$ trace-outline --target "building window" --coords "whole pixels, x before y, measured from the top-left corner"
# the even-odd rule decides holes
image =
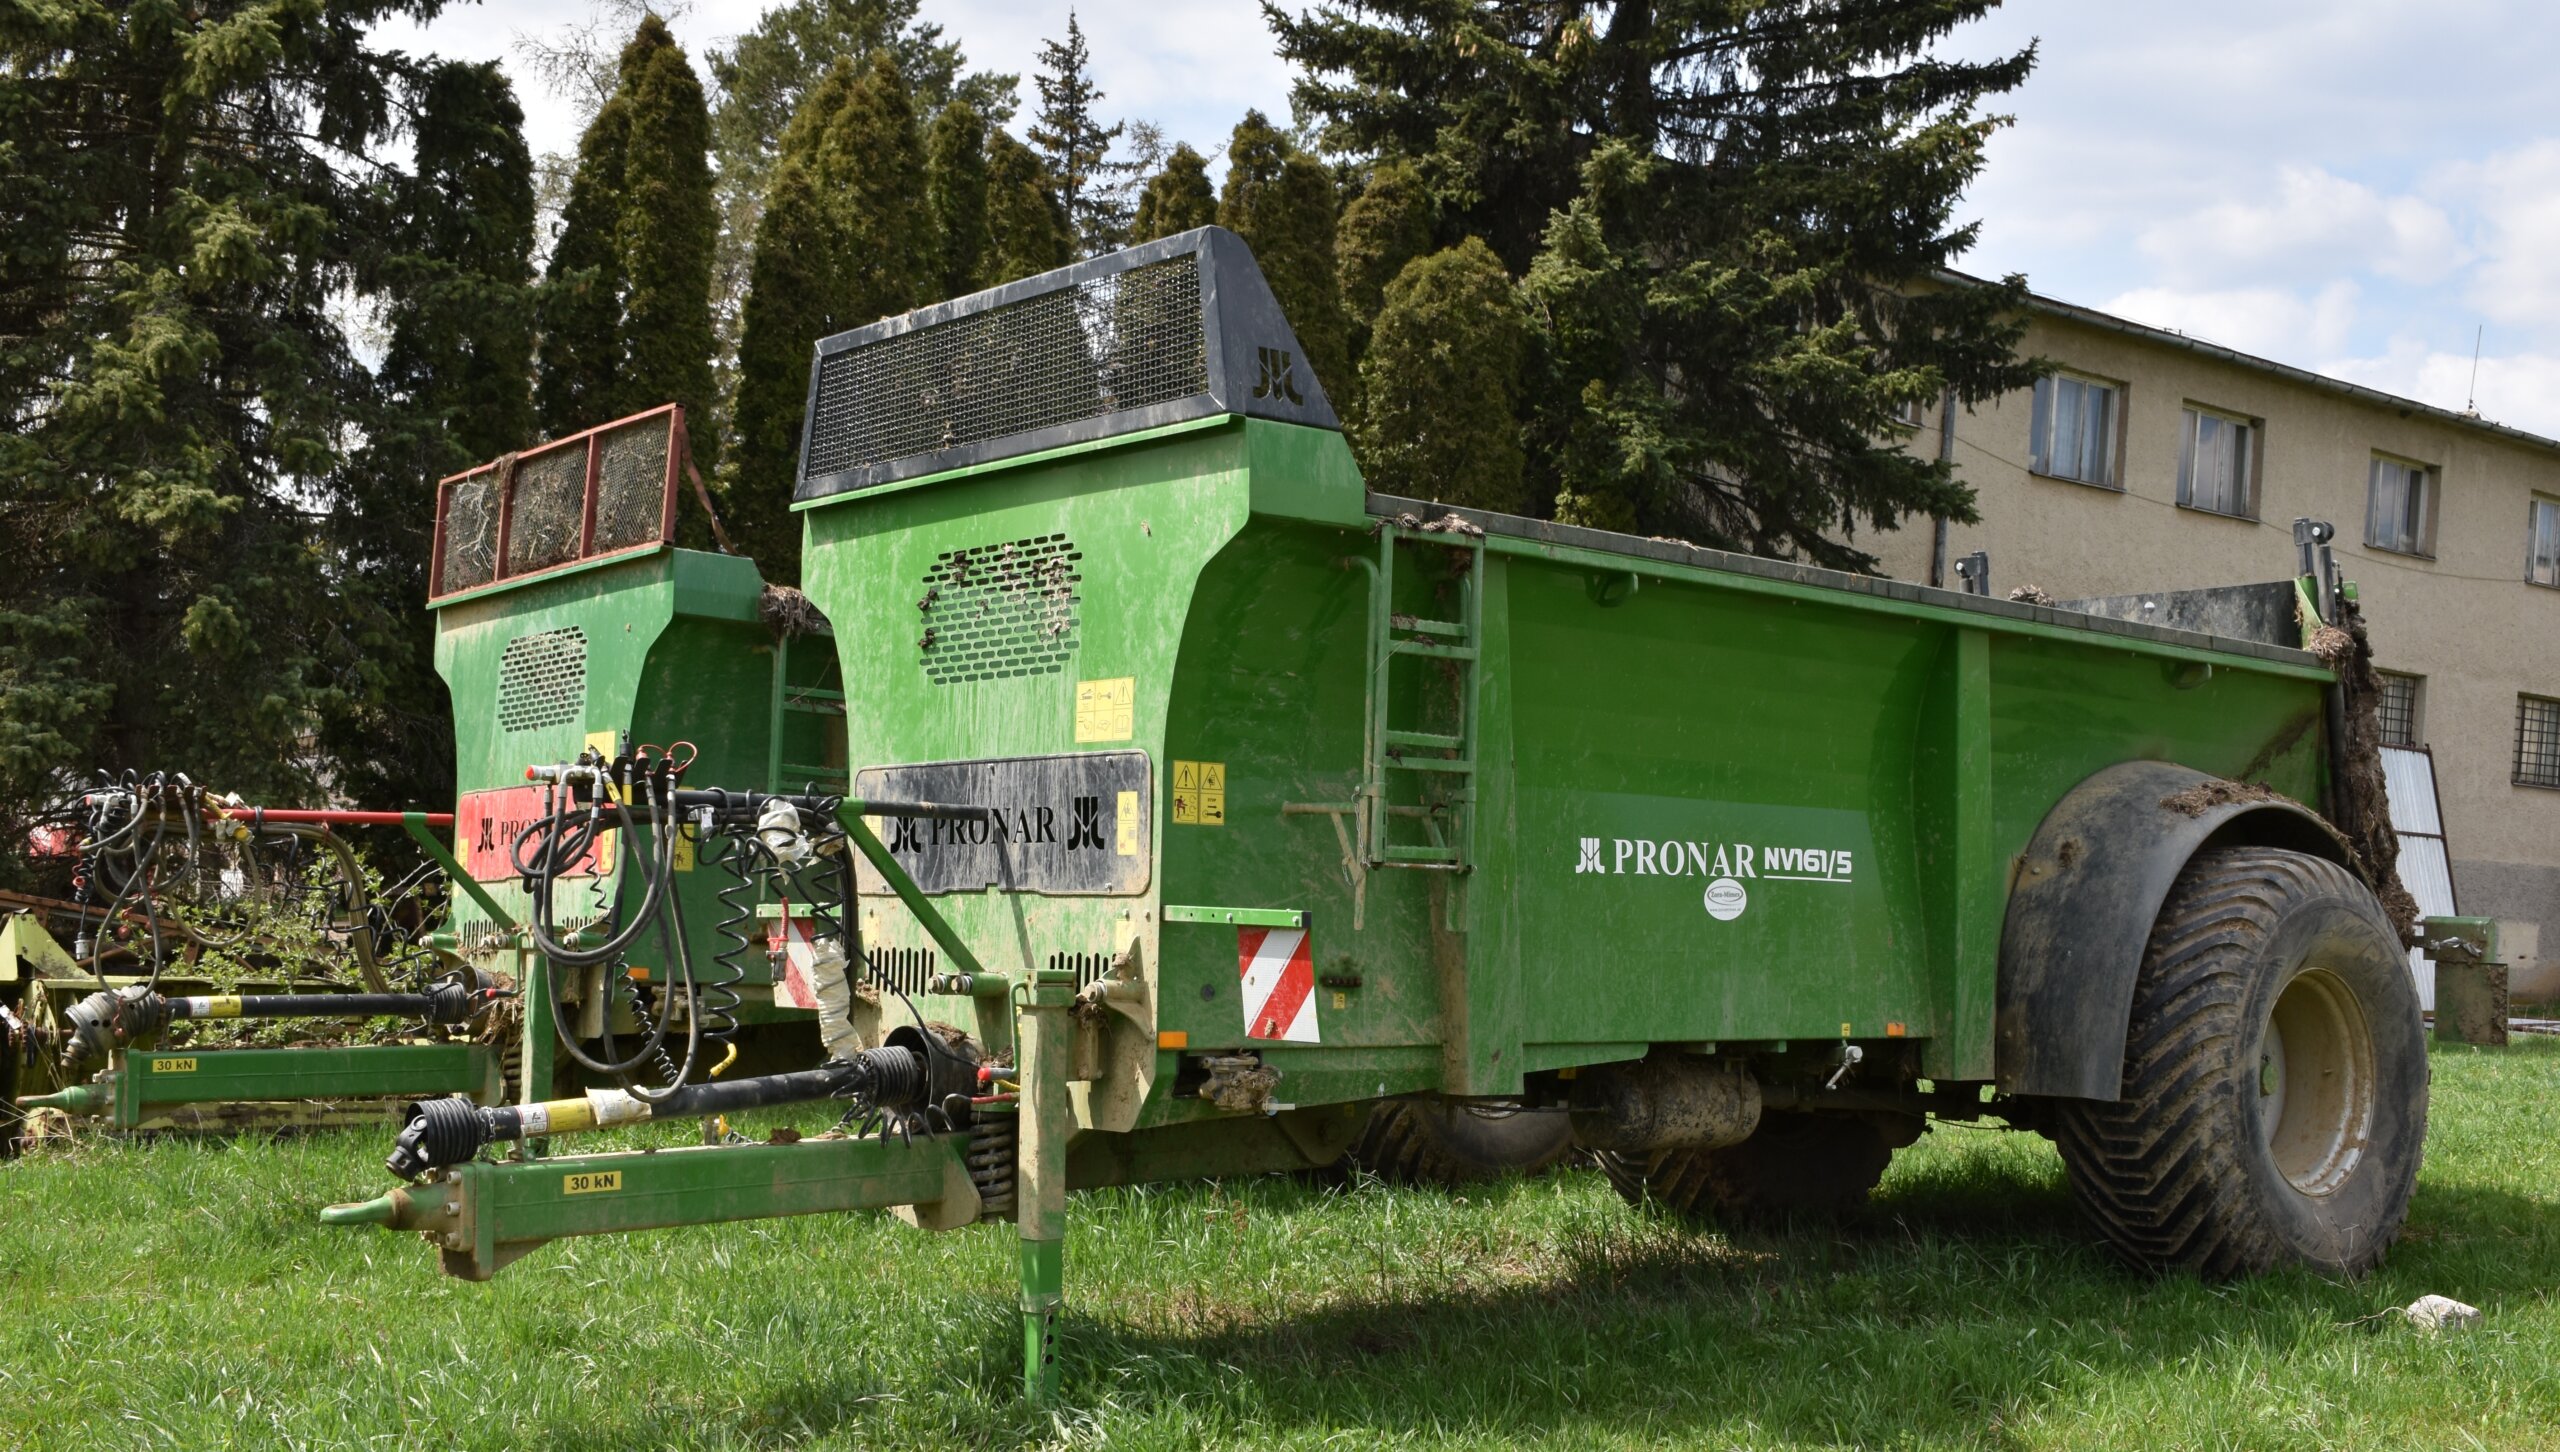
[[[2381,689],[2378,704],[2382,742],[2387,746],[2412,748],[2419,745],[2419,702],[2422,681],[2421,677],[2387,672],[2378,672]]]
[[[1900,401],[1894,406],[1893,421],[1907,428],[1917,429],[1923,424],[1926,405],[1922,399],[1916,397]]]
[[[2560,700],[2520,695],[2513,781],[2518,785],[2560,789]]]
[[[2118,487],[2117,464],[2124,391],[2120,386],[2070,374],[2051,374],[2037,381],[2033,393],[2031,467],[2038,474],[2112,488]]]
[[[2191,406],[2183,411],[2178,503],[2189,508],[2252,519],[2257,513],[2256,486],[2259,428],[2254,421]]]
[[[2560,500],[2537,498],[2531,500],[2529,506],[2529,546],[2527,576],[2529,583],[2560,588]]]
[[[2371,462],[2366,543],[2369,547],[2405,554],[2425,556],[2432,554],[2436,487],[2436,471],[2428,465],[2376,455]]]

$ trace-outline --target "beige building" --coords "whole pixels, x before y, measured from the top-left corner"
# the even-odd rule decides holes
[[[2280,579],[2294,573],[2293,519],[2331,521],[2342,575],[2356,582],[2386,686],[2385,734],[2432,750],[2461,910],[2498,918],[2522,988],[2534,978],[2544,924],[2560,945],[2560,443],[2050,299],[2035,299],[2022,351],[2060,366],[2034,388],[1971,410],[1926,410],[1913,422],[1911,448],[1946,456],[1977,493],[1982,522],[1945,528],[1942,547],[1925,525],[1863,540],[1893,577],[1962,587],[1948,562],[1985,550],[1995,595],[2029,583],[2063,599]]]

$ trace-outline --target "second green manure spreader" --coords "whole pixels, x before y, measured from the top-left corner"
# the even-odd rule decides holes
[[[550,1238],[824,1210],[890,1207],[927,1229],[1009,1218],[1020,1238],[1028,1390],[1053,1387],[1065,1193],[1079,1187],[1328,1165],[1386,1100],[1487,1115],[1561,1116],[1628,1196],[1730,1221],[1854,1205],[1930,1119],[1996,1117],[2052,1135],[2096,1224],[2134,1262],[2232,1276],[2291,1262],[2351,1274],[2377,1263],[2404,1217],[2425,1125],[2422,1025],[2375,855],[2351,656],[2155,627],[1370,493],[1298,345],[1243,244],[1213,227],[916,312],[817,343],[799,478],[808,598],[833,622],[850,773],[841,793],[715,760],[708,728],[670,707],[661,731],[701,746],[693,766],[563,734],[523,760],[542,784],[526,852],[577,845],[581,822],[714,837],[801,884],[830,1057],[814,1070],[491,1110],[448,1100],[417,1105],[392,1160],[409,1185],[327,1217],[423,1230],[454,1273],[481,1278]],[[828,1100],[850,1132],[780,1143],[552,1157],[530,1143],[581,1126],[792,1100]],[[2344,639],[2344,589],[2316,548],[2288,592],[2325,646]],[[761,683],[701,675],[701,720]]]

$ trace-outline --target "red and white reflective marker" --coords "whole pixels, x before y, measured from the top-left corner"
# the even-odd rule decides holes
[[[1314,991],[1311,947],[1306,929],[1238,928],[1242,1003],[1247,1037],[1305,1043],[1320,1042]]]
[[[783,954],[782,974],[774,986],[776,1004],[813,1011],[820,1007],[811,973],[815,954],[812,919],[795,917],[771,921],[767,926],[768,951]]]

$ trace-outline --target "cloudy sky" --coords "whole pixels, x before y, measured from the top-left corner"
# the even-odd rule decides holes
[[[2001,105],[2017,123],[1996,142],[1968,210],[1985,224],[1968,270],[2025,273],[2038,291],[2452,408],[2467,402],[2476,329],[2482,337],[2476,401],[2491,419],[2560,436],[2560,67],[2560,6],[2534,0],[2152,0],[2013,0],[1952,43],[1969,54],[2041,41],[2037,74]],[[1110,112],[1152,120],[1209,151],[1248,105],[1285,115],[1289,75],[1273,55],[1254,0],[1087,0],[1078,6]],[[925,13],[963,41],[974,66],[1027,73],[1041,37],[1063,32],[1066,5],[1018,0],[927,0]],[[447,54],[509,59],[512,39],[583,18],[591,0],[540,0],[455,8],[410,45]],[[688,47],[699,48],[751,25],[759,0],[699,0],[676,24]],[[576,121],[565,101],[527,95],[536,149],[568,150]]]

